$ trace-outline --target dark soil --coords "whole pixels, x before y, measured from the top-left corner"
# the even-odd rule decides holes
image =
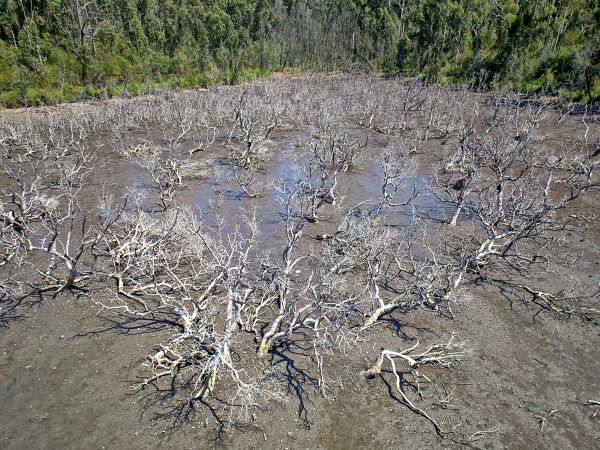
[[[374,329],[368,341],[344,358],[334,355],[326,361],[325,372],[332,377],[324,398],[317,390],[315,374],[299,341],[286,351],[275,351],[272,362],[290,375],[286,403],[265,405],[244,422],[220,429],[218,420],[228,420],[221,412],[198,404],[196,415],[185,418],[177,415],[170,400],[161,401],[152,386],[140,392],[132,388],[143,373],[144,356],[152,353],[160,341],[161,332],[132,322],[123,324],[96,304],[107,302],[115,295],[112,286],[92,285],[85,291],[25,300],[17,310],[18,317],[0,328],[0,449],[105,449],[202,448],[265,449],[459,448],[468,445],[484,448],[589,449],[600,448],[600,410],[587,402],[600,400],[600,319],[596,314],[560,317],[527,300],[485,285],[464,287],[452,309],[454,315],[422,309],[386,315]],[[215,186],[225,190],[223,207],[204,217],[210,226],[218,214],[233,224],[241,211],[256,208],[265,247],[272,247],[281,235],[277,191],[267,182],[287,180],[302,169],[297,147],[304,133],[297,129],[277,131],[270,137],[270,157],[257,177],[257,186],[264,186],[266,195],[255,199],[246,199],[232,181],[216,183],[211,179],[189,180],[179,194],[179,201],[193,203],[206,212],[211,198],[216,201]],[[452,370],[425,367],[422,371],[438,382],[424,389],[427,411],[454,434],[440,438],[427,420],[409,410],[396,396],[393,376],[385,370],[381,377],[367,381],[359,374],[373,363],[381,347],[402,349],[415,339],[433,343],[454,332],[469,341],[474,353]],[[126,185],[142,185],[143,171],[116,153],[109,133],[91,137],[90,145],[96,156],[95,170],[81,200],[87,209],[95,209],[97,193],[104,188],[121,195]],[[570,255],[577,255],[577,263],[559,279],[553,274],[538,274],[548,287],[560,289],[563,284],[594,286],[600,273],[600,226],[593,222],[588,228],[570,232],[564,245]],[[359,139],[369,134],[370,142],[361,163],[340,181],[346,206],[378,196],[380,167],[375,162],[385,148],[383,134],[356,129]],[[418,169],[406,186],[424,189],[432,165],[452,142],[431,138],[417,154]],[[210,162],[221,176],[227,178],[226,149],[218,141],[193,157]],[[600,216],[600,196],[593,192],[566,213]],[[568,141],[578,118],[567,118],[559,128],[546,127],[548,147],[555,140]],[[307,229],[313,235],[335,231],[337,218],[333,215]],[[446,212],[431,196],[417,199],[417,207],[438,216]],[[386,217],[392,223],[402,223],[406,218],[399,212]],[[52,108],[48,114],[55,114],[61,108]]]

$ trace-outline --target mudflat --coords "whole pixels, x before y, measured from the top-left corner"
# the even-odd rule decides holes
[[[600,131],[598,111],[586,105],[563,105],[552,99],[472,92],[467,89],[353,75],[270,79],[244,85],[4,113],[0,132],[2,247],[0,318],[0,447],[13,449],[104,448],[384,448],[597,448],[600,444],[600,309],[598,291],[600,271],[599,178]]]

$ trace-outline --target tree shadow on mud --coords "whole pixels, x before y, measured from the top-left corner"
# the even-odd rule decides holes
[[[380,317],[378,322],[393,333],[395,337],[401,338],[403,342],[412,342],[416,340],[416,337],[408,335],[406,329],[410,329],[420,333],[435,334],[431,328],[422,326],[413,325],[401,322],[398,318],[394,317],[394,313],[392,312]]]
[[[181,327],[177,322],[164,317],[165,313],[161,314],[160,318],[148,316],[149,317],[140,317],[118,312],[112,311],[111,315],[99,315],[98,319],[102,322],[103,326],[97,329],[76,335],[76,337],[87,337],[109,332],[113,332],[122,335],[128,335],[151,334],[172,327]]]
[[[459,419],[455,424],[446,421],[455,422],[447,417],[438,422],[439,418],[430,416],[429,408],[423,409],[423,407],[409,404],[407,400],[397,395],[397,390],[396,381],[391,382],[387,379],[399,377],[399,388],[408,399],[407,391],[411,391],[422,400],[425,400],[421,392],[421,387],[414,381],[409,381],[406,376],[411,372],[399,370],[395,373],[389,370],[382,370],[378,378],[385,384],[389,398],[396,402],[400,407],[413,413],[427,423],[432,429],[432,435],[435,433],[439,443],[444,447],[448,447],[452,443],[462,448],[471,448],[481,450],[487,446],[480,446],[478,440],[488,438],[500,431],[498,427],[487,430],[474,430],[468,431]],[[453,411],[460,419],[460,413],[458,408],[450,408],[449,405],[443,406],[447,399],[442,401],[440,396],[440,402],[431,402],[431,406],[435,406],[447,412]],[[445,440],[446,444],[442,444]]]
[[[207,432],[212,435],[211,441],[215,447],[226,447],[225,440],[231,431],[237,432],[260,431],[258,426],[248,421],[255,420],[255,415],[245,418],[238,417],[234,420],[235,411],[243,407],[212,392],[208,396],[190,400],[190,394],[194,389],[198,374],[179,375],[170,378],[168,383],[145,382],[145,378],[139,376],[125,382],[134,389],[127,395],[142,404],[140,415],[164,427],[163,432],[171,436],[184,431],[191,425],[204,426]],[[309,420],[307,404],[312,404],[311,395],[319,391],[319,379],[308,372],[305,367],[316,362],[311,346],[304,348],[301,343],[305,341],[301,336],[297,341],[285,341],[272,348],[270,364],[280,378],[287,397],[291,397],[298,403],[297,414],[306,427],[310,428],[313,423]],[[99,317],[103,324],[94,330],[79,334],[73,337],[89,337],[105,333],[115,333],[119,335],[131,336],[158,333],[181,326],[174,321],[164,317],[164,313],[159,317],[137,317],[121,312],[112,311]],[[266,411],[266,407],[253,405],[255,411]]]
[[[23,314],[23,310],[32,306],[26,304],[27,296],[15,296],[7,290],[3,290],[0,296],[0,328],[7,328],[10,323],[23,320],[26,316]]]
[[[576,302],[597,298],[599,291],[594,291],[593,293],[581,296],[573,295],[568,295],[563,291],[556,293],[545,292],[525,286],[516,281],[508,279],[487,278],[479,280],[478,284],[484,286],[494,289],[499,293],[500,297],[507,301],[510,310],[515,313],[531,313],[531,324],[537,324],[542,323],[542,314],[550,314],[556,319],[567,320],[574,316],[585,317],[587,315],[581,313],[576,306]],[[517,310],[517,305],[521,305],[523,307]]]
[[[0,286],[0,328],[5,328],[9,327],[11,323],[26,320],[28,311],[43,304],[47,300],[55,300],[60,296],[71,295],[76,298],[80,298],[89,294],[88,286],[75,286],[68,290],[63,291],[57,290],[57,286],[37,286],[31,283],[20,283],[21,287],[18,293],[10,289],[10,285]]]
[[[389,397],[403,408],[426,420],[423,416],[423,411],[418,412],[404,399],[398,396],[395,391],[396,387],[392,385],[386,377],[395,377],[395,375],[392,371],[384,370],[379,375],[379,379],[385,384],[387,391]],[[407,380],[405,376],[408,372],[397,371],[396,375],[400,378],[399,387],[406,396],[405,389],[410,389],[417,393],[422,400],[423,398],[418,385],[414,382]],[[438,438],[443,439],[452,435],[452,432],[445,432],[440,428],[435,427],[437,426],[432,426],[433,430],[438,437]],[[431,425],[431,418],[427,421],[430,427]]]
[[[300,344],[301,341],[285,341],[272,349],[272,357],[271,362],[274,368],[279,368],[287,386],[286,394],[292,396],[298,404],[297,409],[297,414],[305,426],[309,428],[314,424],[309,419],[308,414],[307,403],[313,404],[310,391],[319,392],[319,381],[317,377],[313,376],[304,368],[299,365],[298,360],[303,359],[307,359],[317,366],[314,353],[310,353],[310,348],[303,348]]]
[[[11,323],[24,320],[26,316],[18,310],[17,312],[17,306],[11,303],[10,304],[6,304],[0,301],[0,328],[8,328]]]
[[[165,434],[171,436],[188,431],[191,425],[203,426],[214,448],[227,448],[226,439],[230,433],[239,433],[254,432],[262,430],[257,426],[246,421],[232,421],[231,410],[235,405],[211,393],[210,399],[201,398],[192,400],[181,399],[182,386],[175,386],[175,379],[173,379],[169,386],[162,388],[154,383],[148,385],[129,394],[137,399],[141,399],[142,404],[141,417],[150,417],[151,421],[161,425]]]

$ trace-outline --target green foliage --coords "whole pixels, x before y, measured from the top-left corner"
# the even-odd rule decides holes
[[[86,97],[97,98],[101,97],[103,93],[103,89],[92,86],[86,86],[84,92]]]
[[[10,108],[18,107],[18,106],[22,105],[23,101],[21,97],[21,94],[19,90],[13,90],[8,90],[0,92],[0,104]]]
[[[185,88],[220,83],[238,82],[288,68],[318,70],[356,69],[415,76],[429,80],[465,82],[481,86],[564,93],[588,102],[598,98],[600,63],[600,6],[596,0],[419,0],[207,0],[94,0],[85,3],[60,0],[25,2],[0,0],[0,104],[7,106],[73,101],[82,98],[144,93],[158,86],[173,85]]]
[[[0,61],[3,61],[0,65],[0,91],[4,91],[12,89],[17,83],[19,72],[19,68],[17,64],[18,56],[18,50],[8,45],[2,41],[0,41]]]
[[[146,94],[150,92],[151,83],[136,82],[132,82],[128,87],[127,91],[130,95],[134,95]]]
[[[29,87],[25,89],[25,96],[26,106],[38,106],[46,103],[45,92],[43,89],[33,87]]]
[[[124,86],[122,85],[110,85],[106,87],[106,92],[108,97],[111,98],[122,96],[125,92]]]
[[[211,85],[211,80],[206,74],[202,73],[191,73],[193,74],[188,74],[179,78],[177,82],[178,87],[182,88],[197,87],[201,87],[205,88]]]
[[[76,101],[80,98],[83,97],[84,93],[80,87],[70,84],[65,84],[60,88],[60,92],[62,99],[66,102],[72,102]]]

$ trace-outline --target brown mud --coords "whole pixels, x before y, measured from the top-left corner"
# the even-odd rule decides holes
[[[211,448],[264,449],[462,448],[468,444],[482,448],[589,449],[600,448],[600,411],[588,401],[600,401],[600,319],[596,316],[563,318],[522,299],[504,295],[497,289],[484,285],[465,287],[452,307],[453,315],[420,309],[403,315],[400,310],[386,316],[373,328],[373,336],[349,358],[330,358],[324,370],[337,379],[323,397],[316,388],[316,376],[298,341],[285,356],[273,356],[274,363],[290,374],[286,402],[258,409],[247,422],[220,430],[212,412],[204,408],[189,422],[174,419],[171,402],[158,400],[151,387],[139,393],[131,387],[138,383],[144,356],[153,353],[162,332],[132,323],[120,323],[90,300],[108,303],[115,292],[106,285],[81,296],[69,293],[25,303],[18,310],[19,317],[0,329],[0,449],[145,449],[164,448],[197,449]],[[301,174],[302,160],[298,153],[305,135],[298,130],[275,131],[270,138],[269,157],[259,171],[254,185],[262,189],[265,195],[249,200],[232,180],[224,147],[218,141],[193,157],[209,162],[217,178],[187,181],[178,194],[180,201],[195,205],[208,227],[216,227],[219,216],[228,228],[245,212],[256,211],[265,248],[273,246],[282,234],[278,186]],[[359,374],[374,362],[380,347],[403,349],[415,339],[432,342],[456,332],[470,343],[474,353],[452,370],[423,369],[439,382],[424,391],[431,414],[446,428],[455,430],[456,439],[437,436],[430,423],[412,412],[397,399],[391,374],[383,372],[382,379],[366,380]],[[86,208],[95,209],[98,191],[105,189],[123,195],[126,185],[143,185],[143,171],[113,150],[110,136],[94,136],[96,165],[82,201]],[[356,128],[358,139],[369,137],[369,144],[358,166],[340,178],[342,204],[349,205],[378,198],[381,167],[377,161],[385,148],[386,135]],[[577,265],[561,279],[539,274],[549,288],[561,289],[561,283],[586,284],[600,275],[600,226],[595,222],[584,230],[571,232],[564,246],[578,256]],[[406,183],[406,197],[415,189],[425,193],[431,168],[451,142],[431,138],[416,155],[417,169]],[[600,197],[596,191],[575,204],[566,213],[600,216]],[[447,209],[429,194],[416,199],[414,207],[440,217],[448,215]],[[337,227],[334,213],[307,227],[309,234],[331,233]],[[540,128],[548,135],[545,145],[570,138],[568,120],[560,128]],[[389,212],[386,221],[394,226],[409,220],[403,212]],[[211,212],[211,204],[224,202],[217,210]],[[85,107],[102,109],[102,103]]]

